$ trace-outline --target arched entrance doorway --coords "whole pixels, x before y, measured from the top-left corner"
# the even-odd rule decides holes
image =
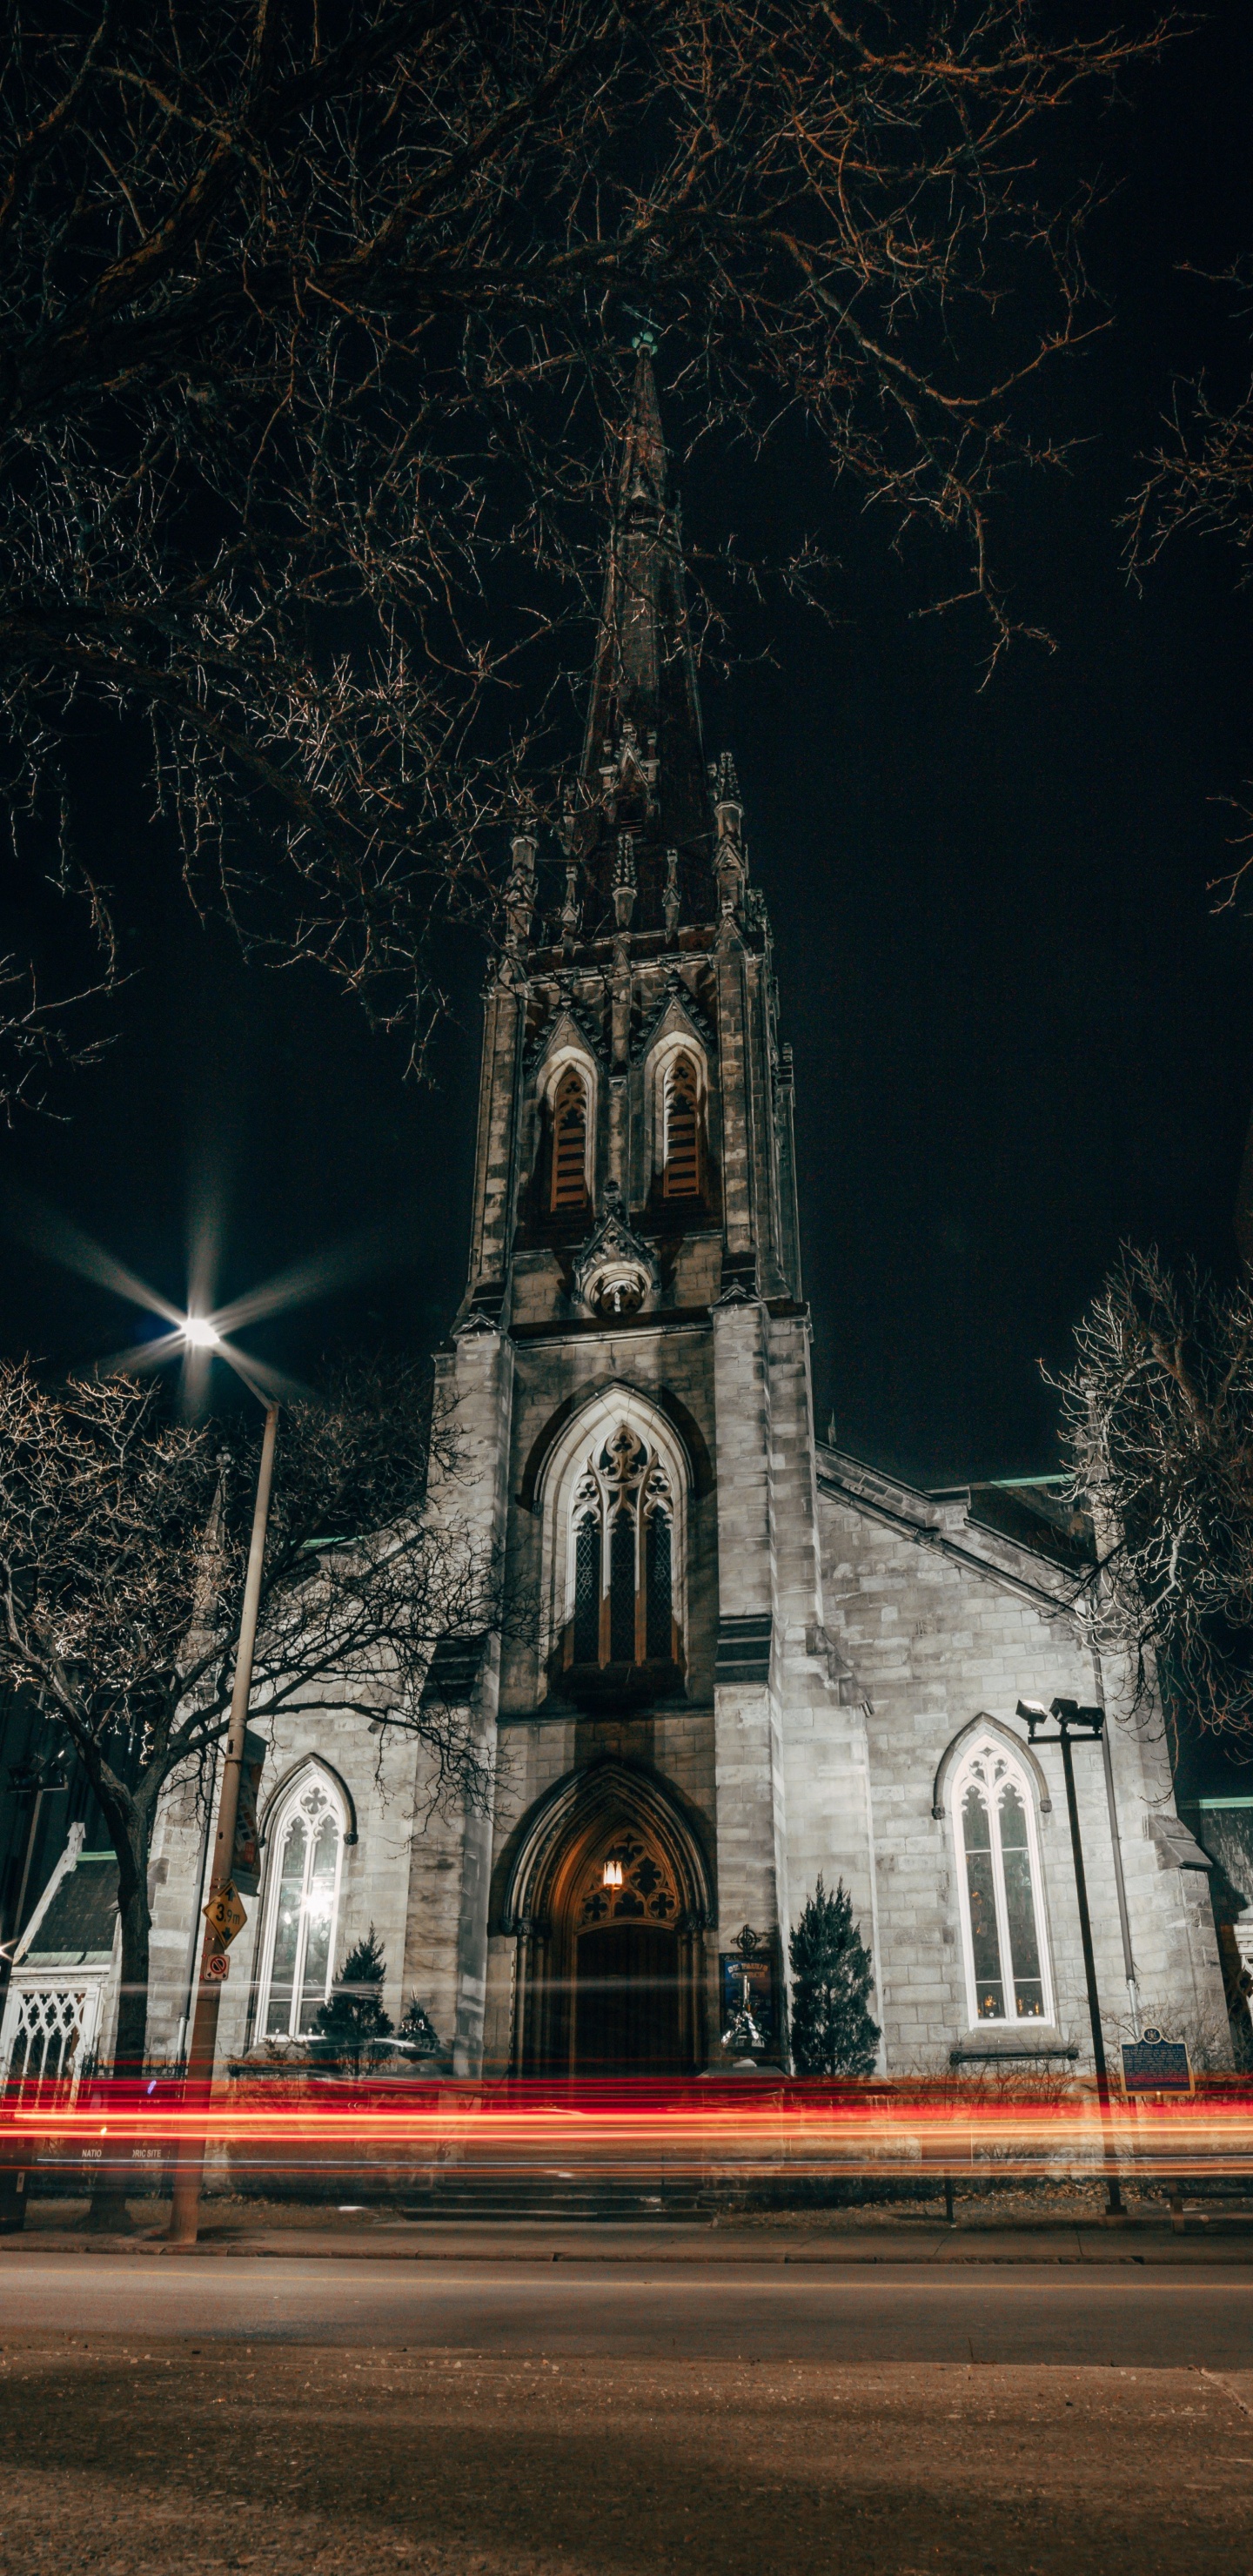
[[[672,1873],[654,1835],[629,1828],[588,1858],[574,1888],[572,1911],[574,1957],[573,2038],[575,2069],[586,2074],[679,2072],[682,2065],[679,2001],[679,1904]]]
[[[655,1775],[613,1760],[561,1783],[525,1823],[517,1838],[502,1897],[501,1928],[517,1937],[512,2063],[518,2073],[613,2075],[681,2073],[705,2063],[705,1928],[711,1913],[706,1869],[695,1835]]]

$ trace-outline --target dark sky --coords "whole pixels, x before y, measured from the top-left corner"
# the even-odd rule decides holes
[[[747,801],[755,872],[771,902],[787,1031],[796,1052],[803,1225],[821,1427],[833,1411],[841,1444],[926,1486],[1055,1466],[1052,1401],[1037,1362],[1064,1363],[1073,1325],[1125,1237],[1231,1270],[1231,1205],[1253,1089],[1253,937],[1246,919],[1210,909],[1230,820],[1216,801],[1250,776],[1250,596],[1237,594],[1233,559],[1218,541],[1182,540],[1138,593],[1124,581],[1114,519],[1177,367],[1234,384],[1241,344],[1224,291],[1176,275],[1180,260],[1214,269],[1253,241],[1253,33],[1245,7],[1225,7],[1101,136],[1118,195],[1094,225],[1090,250],[1117,320],[1076,376],[1070,414],[1085,440],[1068,479],[1038,480],[1006,504],[1001,543],[1017,606],[1053,631],[1056,652],[1022,644],[981,689],[986,636],[974,617],[917,618],[935,562],[894,557],[873,515],[813,477],[812,503],[841,559],[838,623],[827,631],[791,616],[775,628],[775,657],[706,699],[710,748],[734,742]],[[212,1206],[220,1229],[224,1293],[375,1222],[391,1231],[392,1265],[360,1287],[268,1327],[264,1347],[298,1371],[331,1339],[429,1346],[444,1333],[463,1284],[477,1061],[477,961],[457,962],[458,1008],[428,1092],[402,1083],[403,1055],[314,977],[243,969],[224,930],[199,926],[160,860],[142,802],[102,779],[99,826],[102,872],[144,889],[145,921],[112,1055],[58,1090],[62,1124],[24,1122],[0,1146],[2,1165],[175,1297],[183,1287],[186,1231]],[[84,1361],[129,1337],[133,1317],[98,1290],[15,1247],[0,1279],[0,1346]],[[770,521],[769,459],[731,494],[750,520]],[[726,494],[694,474],[685,489],[691,523],[713,525]]]

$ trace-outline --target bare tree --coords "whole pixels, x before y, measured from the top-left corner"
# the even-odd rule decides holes
[[[99,975],[79,991],[50,995],[41,985],[35,969],[11,956],[0,956],[0,1114],[10,1126],[19,1108],[44,1110],[48,1107],[50,1078],[54,1072],[96,1064],[111,1041],[107,1033],[93,1035],[84,1027],[84,1008],[114,990],[118,980],[111,941]]]
[[[1229,538],[1239,560],[1241,586],[1253,578],[1253,375],[1231,402],[1216,404],[1204,378],[1176,387],[1164,442],[1147,458],[1147,474],[1131,503],[1127,519],[1131,562],[1137,569],[1156,560],[1171,535],[1186,529]],[[1218,278],[1207,281],[1236,289],[1244,316],[1253,311],[1253,256],[1246,256]]]
[[[1253,580],[1253,367],[1241,388],[1229,401],[1216,401],[1204,377],[1176,386],[1163,442],[1145,461],[1147,471],[1125,514],[1129,567],[1136,576],[1158,559],[1168,541],[1184,532],[1225,537],[1235,553],[1239,588]],[[1211,885],[1220,911],[1231,906],[1253,862],[1253,785],[1246,785],[1243,796],[1223,797],[1244,828],[1232,834],[1235,863]],[[1219,277],[1205,281],[1237,290],[1239,315],[1245,324],[1253,310],[1253,255],[1245,255]]]
[[[27,1363],[0,1363],[0,1674],[32,1690],[77,1753],[98,1800],[118,1862],[122,1957],[116,2064],[135,2069],[144,2061],[149,1963],[148,1863],[153,1826],[165,1783],[196,1768],[226,1732],[255,1467],[252,1442],[211,1422],[178,1421],[161,1386],[118,1376],[45,1391]],[[432,1809],[449,1801],[485,1802],[491,1790],[487,1764],[466,1714],[424,1691],[434,1647],[443,1636],[482,1635],[494,1622],[494,1572],[453,1515],[423,1512],[432,1447],[425,1387],[408,1366],[352,1364],[316,1399],[285,1408],[269,1526],[251,1707],[261,1720],[309,1698],[415,1736],[427,1752]],[[455,1470],[447,1427],[435,1429],[434,1446],[444,1476]]]
[[[1191,1268],[1175,1280],[1155,1253],[1127,1248],[1077,1332],[1078,1362],[1058,1380],[1076,1499],[1089,1506],[1097,1532],[1099,1566],[1089,1587],[1096,1633],[1127,1657],[1138,1707],[1162,1684],[1170,1700],[1204,1729],[1238,1737],[1253,1733],[1253,1292],[1246,1284],[1223,1290]]]
[[[631,342],[664,334],[667,378],[685,439],[759,443],[799,416],[840,478],[885,509],[895,534],[929,522],[965,549],[954,596],[983,602],[996,649],[1012,630],[988,557],[988,505],[1006,471],[1057,457],[1032,390],[1047,364],[1094,328],[1080,257],[1083,204],[1062,204],[1039,175],[1043,136],[1078,96],[1163,45],[1165,30],[1078,39],[1011,0],[899,10],[860,0],[516,0],[488,12],[458,0],[345,0],[330,12],[224,0],[63,0],[54,12],[9,0],[0,118],[0,701],[11,795],[72,812],[76,741],[110,710],[146,740],[151,779],[196,900],[227,905],[251,954],[317,961],[419,1046],[433,1004],[432,925],[495,916],[490,829],[539,750],[517,708],[562,669],[563,633],[590,612],[605,431],[620,419]],[[795,589],[812,586],[816,554],[801,537],[779,567]]]

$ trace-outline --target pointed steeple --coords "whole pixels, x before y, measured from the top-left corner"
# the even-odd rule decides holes
[[[715,909],[711,870],[712,810],[703,752],[700,709],[689,629],[677,509],[670,500],[668,462],[650,355],[641,348],[616,477],[615,504],[579,786],[568,809],[571,834],[593,893],[608,913],[624,884],[623,840],[629,840],[637,894],[632,927],[642,930],[663,927],[667,890],[680,892],[684,920],[708,920]]]

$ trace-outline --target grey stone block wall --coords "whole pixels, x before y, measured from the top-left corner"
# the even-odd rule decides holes
[[[879,2004],[889,2071],[946,2063],[951,2049],[984,2044],[968,2018],[952,1816],[931,1815],[935,1774],[949,1743],[983,1711],[1001,1717],[1026,1741],[1027,1730],[1013,1715],[1018,1699],[1095,1701],[1099,1686],[1083,1634],[1061,1604],[1055,1614],[1014,1590],[990,1549],[985,1572],[903,1537],[865,1511],[820,1494],[827,1627],[835,1628],[863,1693],[879,1948]],[[1114,1725],[1112,1753],[1133,1949],[1143,2015],[1176,2029],[1222,2015],[1216,1941],[1206,1932],[1203,1882],[1194,1899],[1177,1870],[1162,1874],[1148,1818],[1173,1811],[1170,1768],[1161,1724],[1150,1719],[1135,1728]],[[1051,1810],[1038,1818],[1047,1930],[1057,1999],[1056,2037],[1090,2063],[1091,2049],[1061,1753],[1043,1745],[1037,1756],[1047,1779]],[[1080,1822],[1107,2049],[1131,2031],[1102,1759],[1096,1747],[1077,1744],[1074,1754]],[[1047,1584],[1050,1569],[1029,1558],[1017,1578]],[[803,1832],[799,1790],[791,1803],[793,1842]],[[1044,2043],[1055,2035],[1031,2027],[1020,2035]],[[1101,1676],[1115,1707],[1117,1676]],[[808,1835],[813,1864],[822,1836]]]

